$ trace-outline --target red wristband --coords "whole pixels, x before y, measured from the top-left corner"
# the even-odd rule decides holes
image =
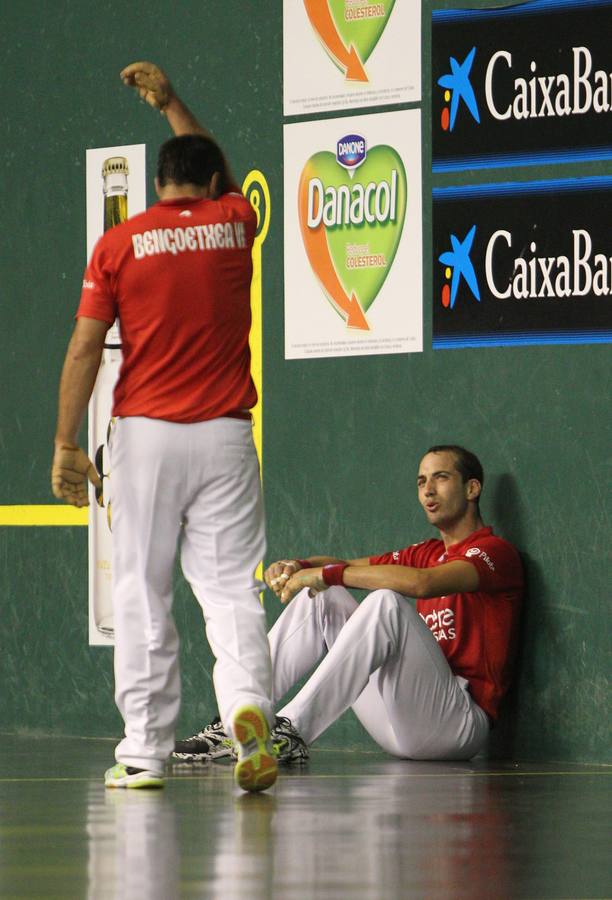
[[[322,566],[322,579],[327,586],[342,586],[344,583],[343,578],[344,570],[348,567],[348,563],[335,563]]]
[[[313,567],[312,566],[312,562],[311,564],[308,560],[298,559],[293,560],[298,563],[301,569],[305,569]]]

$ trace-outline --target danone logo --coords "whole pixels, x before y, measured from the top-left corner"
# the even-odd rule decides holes
[[[337,141],[337,156],[328,150],[315,153],[306,163],[301,174],[298,191],[298,216],[305,249],[311,266],[329,302],[350,328],[369,330],[369,325],[365,315],[378,295],[389,272],[399,245],[406,211],[407,195],[406,173],[401,159],[395,149],[385,144],[366,149],[366,139],[354,134]],[[347,166],[346,155],[360,161]],[[356,146],[348,146],[340,153],[339,146],[343,143]]]
[[[317,35],[334,64],[344,73],[347,80],[365,82],[369,80],[364,66],[378,42],[387,24],[396,0],[382,0],[378,3],[371,0],[303,0],[308,17]]]
[[[348,171],[354,170],[365,161],[367,153],[366,142],[362,136],[354,134],[350,134],[342,138],[337,142],[336,157],[338,163]]]

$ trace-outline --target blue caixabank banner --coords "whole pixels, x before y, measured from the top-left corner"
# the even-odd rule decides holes
[[[612,159],[612,0],[533,0],[524,4],[493,9],[434,10],[432,14],[432,166],[434,173],[464,170]]]
[[[610,227],[612,204],[612,176],[491,183],[433,189],[433,347],[438,349],[535,344],[585,344],[608,343],[612,340],[612,235]]]

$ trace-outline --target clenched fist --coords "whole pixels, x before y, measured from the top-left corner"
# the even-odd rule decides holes
[[[76,446],[63,444],[56,447],[53,460],[51,473],[52,491],[55,497],[77,507],[84,507],[89,505],[88,494],[88,481],[97,487],[101,487],[101,480],[94,465],[83,450]]]

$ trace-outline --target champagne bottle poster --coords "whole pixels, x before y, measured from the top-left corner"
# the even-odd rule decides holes
[[[284,115],[289,116],[362,107],[371,107],[402,103],[421,102],[421,0],[283,0],[283,41]]]
[[[113,641],[112,597],[111,593],[112,517],[111,491],[112,475],[109,466],[108,441],[111,430],[112,395],[121,362],[120,333],[116,325],[109,330],[98,375],[88,410],[88,452],[103,479],[103,491],[89,507],[89,645],[110,645]],[[87,258],[91,257],[96,242],[105,231],[132,215],[142,212],[146,207],[145,144],[89,149],[86,154]]]
[[[285,355],[287,359],[420,352],[422,347],[421,113],[414,110],[332,119],[288,125],[284,128],[285,315]]]

